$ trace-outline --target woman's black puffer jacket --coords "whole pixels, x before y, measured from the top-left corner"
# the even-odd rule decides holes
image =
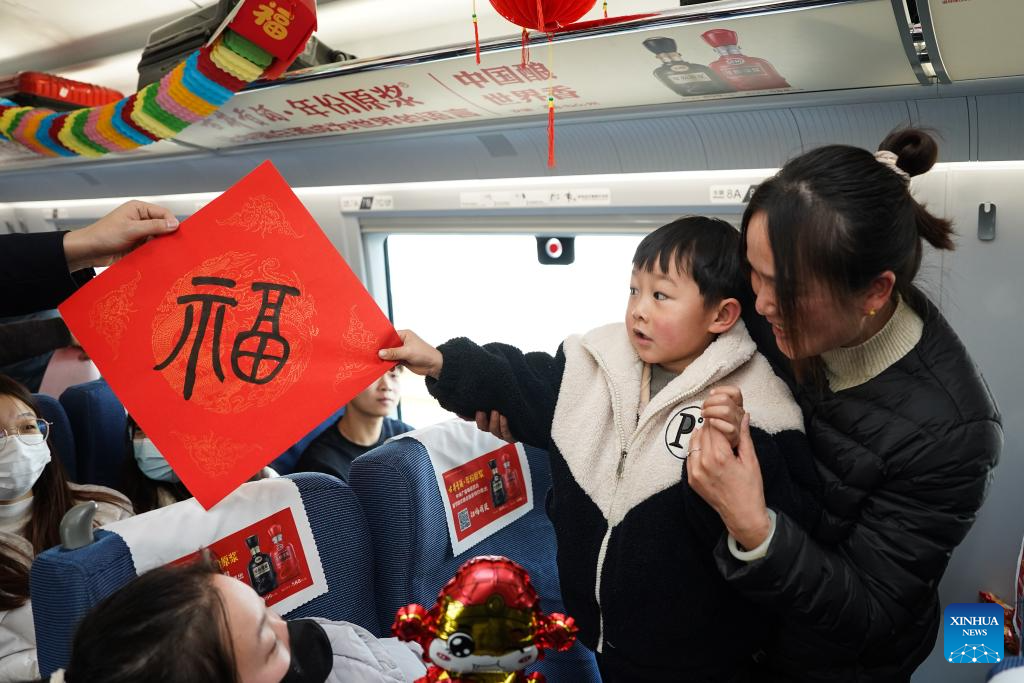
[[[965,538],[984,499],[1003,441],[999,412],[980,373],[949,324],[924,296],[917,292],[908,302],[924,320],[923,338],[906,356],[866,383],[843,391],[792,386],[804,412],[807,432],[822,480],[823,513],[815,528],[805,531],[781,513],[767,557],[746,564],[733,558],[723,541],[715,552],[724,576],[748,597],[776,609],[782,618],[778,630],[765,636],[762,680],[822,682],[904,682],[932,650],[941,620],[937,588],[954,548]],[[760,322],[759,346],[779,356],[770,333]]]

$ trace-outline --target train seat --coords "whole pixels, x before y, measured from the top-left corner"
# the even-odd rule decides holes
[[[127,422],[125,409],[104,379],[70,387],[61,394],[60,401],[70,421],[72,430],[77,437],[75,457],[77,461],[77,470],[71,478],[78,483],[102,485],[117,489],[121,486],[124,473],[125,461],[128,455],[125,444]],[[300,455],[314,438],[336,422],[344,412],[343,407],[269,464],[280,474],[291,473]]]
[[[69,387],[60,395],[60,402],[67,414],[75,439],[77,470],[72,479],[78,483],[101,485],[116,489],[120,488],[127,456],[126,441],[127,419],[125,409],[106,382],[101,379]]]
[[[380,633],[374,594],[374,557],[370,533],[357,498],[346,484],[326,474],[303,473],[246,484],[214,508],[206,512],[192,499],[96,530],[93,543],[71,550],[61,546],[40,553],[32,566],[30,581],[40,671],[44,677],[67,664],[75,627],[90,608],[136,576],[138,567],[144,570],[175,560],[225,535],[262,521],[286,506],[283,502],[296,489],[316,546],[312,553],[319,555],[328,591],[284,613],[285,618],[319,617],[356,623],[375,633]],[[183,525],[199,530],[189,536],[193,544],[185,548],[174,529]],[[135,538],[135,557],[125,537]],[[248,553],[235,568],[247,566]]]
[[[58,457],[63,465],[68,475],[72,480],[77,481],[77,461],[74,436],[69,419],[63,407],[57,399],[47,394],[34,394],[33,397],[40,409],[40,417],[51,423],[50,432],[48,440],[52,453]]]
[[[1024,682],[1024,656],[1009,656],[988,671],[986,677],[986,681],[993,683],[1019,683]]]
[[[527,446],[526,452],[532,480],[534,506],[533,510],[459,555],[454,556],[445,515],[445,508],[427,450],[421,442],[409,436],[400,436],[368,452],[353,462],[349,481],[363,507],[371,532],[376,559],[375,581],[378,591],[378,619],[386,629],[393,621],[398,608],[410,603],[433,605],[440,590],[468,558],[481,555],[503,555],[519,563],[528,571],[546,612],[564,612],[556,564],[556,546],[553,528],[545,512],[545,499],[551,484],[548,452]],[[545,658],[535,667],[551,681],[600,681],[593,653],[578,643],[566,653],[546,652]],[[457,420],[419,430],[446,429]]]

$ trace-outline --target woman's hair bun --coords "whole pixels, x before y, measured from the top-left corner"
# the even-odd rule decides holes
[[[889,151],[898,155],[897,166],[912,176],[924,174],[932,168],[938,158],[938,146],[934,138],[924,130],[912,128],[906,128],[893,131],[882,141],[878,148],[879,151]]]

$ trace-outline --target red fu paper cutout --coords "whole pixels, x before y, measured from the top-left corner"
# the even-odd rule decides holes
[[[378,359],[377,350],[402,344],[391,324],[272,164],[266,162],[183,223],[178,231],[145,244],[87,284],[60,306],[61,315],[121,400],[200,504],[209,509],[394,365]]]

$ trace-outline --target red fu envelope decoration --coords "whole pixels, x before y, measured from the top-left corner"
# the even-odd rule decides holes
[[[183,223],[175,233],[147,243],[92,280],[60,306],[60,312],[111,387],[198,501],[209,509],[394,365],[378,359],[377,350],[402,344],[391,324],[272,164],[267,161]]]

